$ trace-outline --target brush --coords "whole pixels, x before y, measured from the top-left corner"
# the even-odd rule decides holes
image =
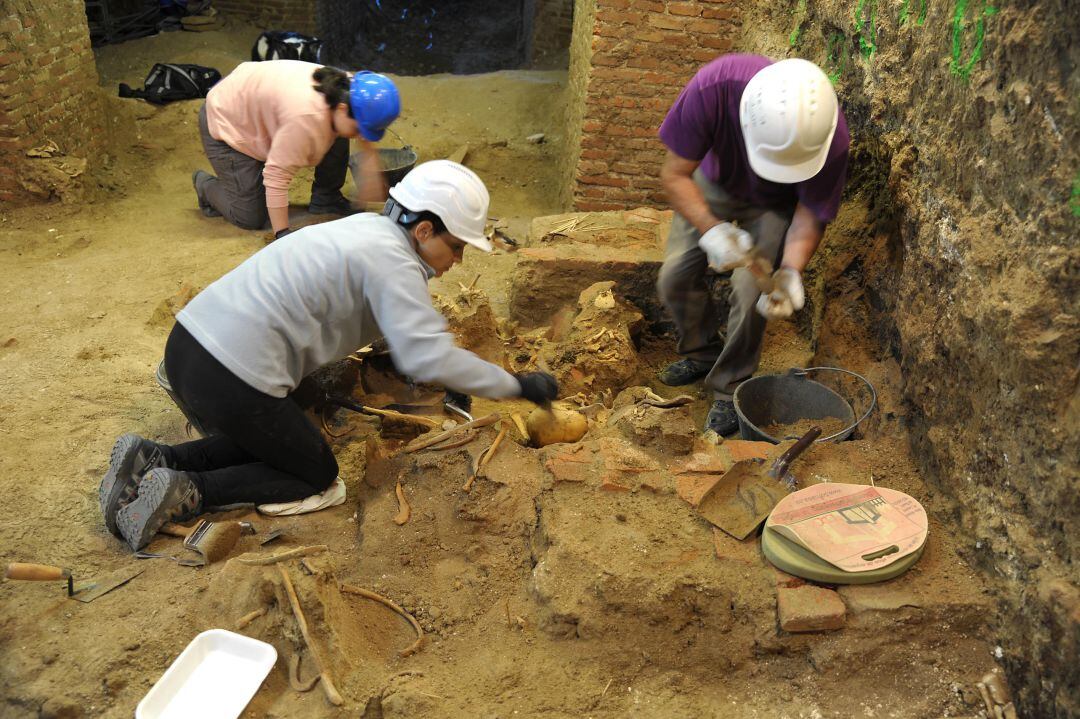
[[[214,522],[206,520],[200,520],[192,529],[173,523],[165,523],[159,531],[169,535],[184,538],[184,547],[192,550],[204,557],[209,564],[226,557],[236,544],[243,530],[241,523],[233,521],[225,522]]]

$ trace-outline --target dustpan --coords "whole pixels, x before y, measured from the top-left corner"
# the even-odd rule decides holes
[[[271,644],[222,629],[212,629],[197,635],[174,661],[137,706],[135,714],[136,719],[237,719],[259,688],[276,661],[277,653]]]

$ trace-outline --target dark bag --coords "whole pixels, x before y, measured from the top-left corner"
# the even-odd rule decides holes
[[[285,59],[300,60],[315,63],[321,63],[322,40],[316,37],[308,36],[296,32],[286,31],[266,31],[260,34],[252,48],[251,57],[252,61],[280,60]]]
[[[119,96],[126,98],[131,97],[144,99],[151,103],[161,105],[178,100],[193,99],[205,97],[209,91],[221,78],[221,73],[216,69],[193,64],[178,64],[156,63],[146,78],[142,89],[133,89],[122,82],[119,87]]]

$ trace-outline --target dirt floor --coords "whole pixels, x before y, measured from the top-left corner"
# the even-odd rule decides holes
[[[12,717],[126,717],[190,640],[206,628],[234,629],[241,616],[267,606],[242,632],[276,645],[279,661],[244,716],[485,717],[975,717],[982,706],[972,684],[995,663],[987,625],[990,596],[959,557],[947,506],[922,483],[895,424],[878,421],[852,442],[817,446],[792,468],[803,481],[875,482],[915,495],[932,515],[927,551],[913,571],[887,584],[840,589],[848,611],[843,630],[799,635],[778,629],[776,591],[791,580],[768,567],[754,538],[740,543],[712,529],[691,507],[696,460],[730,466],[734,444],[706,445],[697,436],[708,402],[692,387],[693,405],[669,410],[597,408],[584,442],[537,450],[523,447],[512,428],[482,477],[463,492],[470,465],[496,435],[493,426],[462,448],[386,456],[401,445],[379,439],[379,421],[336,415],[334,445],[349,493],[346,504],[314,515],[274,520],[240,511],[259,530],[236,550],[265,554],[313,544],[329,548],[305,562],[284,562],[344,704],[334,710],[318,685],[306,694],[289,688],[288,659],[301,653],[301,676],[314,673],[276,569],[228,561],[197,569],[147,559],[138,578],[89,604],[66,600],[60,583],[0,583],[0,714]],[[0,255],[5,277],[0,315],[0,475],[5,478],[7,512],[0,519],[0,561],[42,561],[72,568],[78,581],[137,562],[102,526],[96,490],[116,436],[128,430],[171,443],[186,438],[184,418],[153,379],[176,304],[264,246],[262,235],[201,217],[189,182],[192,170],[207,166],[198,139],[195,101],[157,108],[132,100],[109,99],[115,125],[106,186],[69,201],[0,213]],[[531,217],[558,213],[556,170],[565,73],[504,72],[481,76],[399,78],[405,111],[395,128],[423,159],[445,157],[467,142],[470,163],[492,188],[492,214],[508,221],[508,233],[524,240]],[[118,82],[139,83],[153,61],[199,62],[227,72],[248,53],[252,32],[237,28],[204,34],[172,33],[99,50],[100,82],[111,97]],[[432,288],[451,299],[476,277],[497,318],[507,316],[514,254],[501,251],[490,257],[471,256]],[[618,387],[592,387],[584,403],[638,384],[668,396],[678,394],[654,383],[655,370],[673,357],[669,339],[644,336],[635,374]],[[815,353],[794,324],[771,328],[762,372],[807,364]],[[414,615],[427,634],[421,651],[401,657],[415,637],[405,621],[369,599],[339,591],[339,582],[380,592]],[[477,402],[474,413],[529,411],[521,402]],[[397,483],[412,506],[408,523],[395,524]],[[307,188],[299,181],[292,188],[296,221],[303,224]],[[160,537],[150,549],[178,553],[180,540]],[[878,387],[891,414],[897,406],[895,387]],[[265,548],[256,541],[275,528],[285,535]],[[548,141],[533,145],[524,138],[542,131]]]

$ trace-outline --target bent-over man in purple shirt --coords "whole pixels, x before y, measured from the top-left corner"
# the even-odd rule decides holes
[[[817,65],[797,58],[776,62],[759,55],[725,54],[701,68],[686,86],[666,116],[658,134],[668,149],[660,177],[676,213],[658,281],[659,296],[674,317],[679,337],[677,350],[684,358],[666,367],[659,379],[673,387],[704,379],[715,395],[705,428],[726,436],[738,427],[731,395],[741,381],[751,376],[758,366],[766,320],[788,317],[805,304],[801,275],[822,238],[825,225],[836,216],[845,179],[849,145],[848,129],[830,82]],[[733,273],[726,342],[718,336],[720,320],[705,281],[707,269]],[[773,268],[771,293],[759,290],[760,280],[748,268],[755,258],[762,258]]]

